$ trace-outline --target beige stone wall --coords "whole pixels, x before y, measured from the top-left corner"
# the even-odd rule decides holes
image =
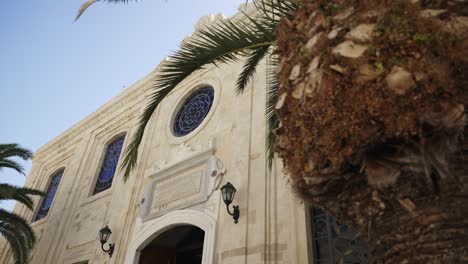
[[[273,170],[268,172],[265,154],[265,72],[266,62],[263,62],[249,88],[238,97],[235,92],[235,80],[241,69],[241,64],[223,65],[206,69],[189,78],[166,98],[154,115],[148,127],[141,147],[138,165],[127,182],[123,182],[122,171],[117,171],[111,188],[96,195],[92,195],[94,184],[107,143],[119,134],[126,133],[124,149],[135,131],[139,115],[146,104],[146,96],[150,92],[152,73],[141,80],[83,120],[44,146],[36,153],[26,186],[45,190],[50,176],[60,168],[66,168],[57,193],[47,218],[31,223],[38,236],[38,243],[32,255],[32,264],[66,263],[132,263],[146,242],[169,226],[187,222],[199,226],[211,235],[205,238],[206,263],[238,264],[243,263],[309,263],[305,207],[292,193],[277,161]],[[215,101],[205,122],[194,132],[183,138],[175,138],[170,131],[171,120],[180,102],[194,89],[204,84],[211,84],[215,89]],[[163,186],[163,182],[188,172],[194,174],[202,170],[202,191],[186,197],[182,194],[181,202],[167,202],[159,207],[147,206],[152,195],[148,185]],[[230,181],[238,190],[233,204],[241,206],[239,223],[235,225],[220,197],[219,187]],[[113,233],[109,241],[116,244],[112,259],[101,250],[97,232],[105,225],[109,225]],[[212,179],[204,174],[209,175],[210,162],[195,163],[196,157],[217,159],[225,170]],[[35,215],[19,204],[14,210],[30,220]],[[3,250],[0,256],[0,263],[11,263],[11,251]]]

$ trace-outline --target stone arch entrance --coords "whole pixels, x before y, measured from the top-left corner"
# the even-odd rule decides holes
[[[189,225],[181,225],[172,228],[159,235],[144,248],[140,253],[139,264],[153,264],[157,263],[166,264],[201,264],[203,251],[204,238],[205,232],[201,229],[195,226]]]
[[[136,226],[130,243],[128,249],[125,263],[139,264],[140,258],[144,253],[145,248],[160,236],[163,236],[165,232],[173,229],[177,231],[178,230],[174,228],[187,226],[197,228],[203,231],[203,244],[201,260],[201,264],[210,264],[213,262],[214,252],[214,247],[216,227],[216,220],[212,217],[199,211],[186,209],[174,211],[160,217],[146,221]]]

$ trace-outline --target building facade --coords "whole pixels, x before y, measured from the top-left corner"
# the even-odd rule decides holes
[[[127,180],[123,181],[123,171],[118,169],[122,159],[122,152],[128,145],[151,90],[151,82],[158,69],[128,88],[115,98],[38,150],[33,160],[33,165],[25,186],[48,191],[45,198],[35,197],[36,211],[32,212],[23,206],[17,204],[15,211],[31,221],[39,240],[32,254],[31,264],[92,264],[201,263],[206,264],[273,263],[290,264],[313,263],[338,263],[337,255],[347,255],[352,263],[367,256],[349,253],[350,245],[358,246],[353,235],[346,236],[347,229],[318,209],[314,209],[294,195],[283,172],[279,161],[275,161],[272,170],[268,169],[266,154],[266,122],[265,115],[267,62],[263,61],[245,93],[236,96],[235,88],[236,78],[241,70],[241,63],[208,67],[189,77],[163,101],[153,116],[146,130],[141,146],[137,165]],[[233,204],[239,206],[240,215],[237,225],[229,214],[221,196],[220,188],[229,181],[237,190]],[[113,232],[103,249],[115,244],[111,258],[101,247],[98,231],[107,225]],[[13,263],[11,253],[4,242],[0,257],[0,263]],[[341,228],[342,241],[336,239],[336,227]],[[211,17],[203,19],[199,26],[219,18]]]

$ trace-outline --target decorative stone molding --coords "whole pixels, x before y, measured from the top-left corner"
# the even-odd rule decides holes
[[[142,197],[140,200],[140,215],[144,222],[157,217],[170,211],[189,207],[207,201],[215,189],[218,178],[222,174],[224,169],[222,163],[214,154],[214,146],[211,142],[208,147],[199,151],[184,159],[162,169],[159,169],[148,175],[151,180],[146,186]],[[191,147],[182,151],[192,151]]]
[[[171,149],[169,153],[167,153],[166,157],[167,159],[162,161],[161,160],[159,164],[155,164],[145,171],[145,177],[150,177],[154,174],[167,169],[177,164],[193,158],[203,153],[208,152],[213,154],[215,151],[215,145],[216,143],[215,138],[210,138],[206,144],[196,142],[193,144],[181,143],[175,148]]]
[[[125,135],[124,144],[122,148],[122,152],[129,144],[131,137],[130,131],[132,126],[131,119],[137,115],[138,111],[134,110],[128,111],[124,111],[125,114],[119,115],[115,115],[109,118],[99,126],[95,126],[90,132],[91,136],[88,144],[88,148],[84,157],[84,161],[87,165],[84,169],[82,180],[82,188],[80,196],[80,205],[81,207],[104,197],[112,193],[114,184],[108,189],[93,195],[95,186],[105,155],[108,144],[118,137]],[[118,165],[122,162],[123,155],[121,154]],[[115,178],[121,172],[117,170],[114,176]]]
[[[224,14],[220,13],[216,14],[213,14],[204,16],[200,18],[197,22],[194,27],[194,33],[186,37],[182,40],[182,43],[184,43],[195,37],[196,37],[197,32],[202,30],[206,28],[205,27],[218,23],[223,20],[227,19],[227,18]],[[250,3],[243,3],[238,6],[238,8],[239,12],[231,18],[230,19],[236,18],[237,19],[245,19],[245,15],[244,14],[252,15],[255,11],[256,10],[254,4]]]
[[[158,218],[153,219],[136,226],[134,230],[133,237],[128,247],[126,258],[124,263],[133,264],[138,264],[139,258],[142,250],[152,241],[158,236],[164,232],[174,227],[182,225],[192,225],[201,229],[205,232],[202,259],[202,264],[212,264],[214,257],[214,249],[216,234],[216,220],[208,215],[198,211],[190,210],[179,210],[167,214]]]
[[[203,28],[212,24],[214,24],[226,18],[223,14],[219,13],[217,14],[207,15],[200,18],[196,24],[194,28],[195,30],[195,32],[203,29]]]

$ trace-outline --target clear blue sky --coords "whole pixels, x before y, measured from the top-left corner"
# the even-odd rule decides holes
[[[75,24],[73,21],[76,11],[85,0],[23,0],[19,1],[4,1],[0,10],[0,114],[1,120],[0,143],[18,143],[35,151],[40,147],[91,113],[110,99],[154,69],[164,57],[177,49],[181,40],[192,32],[195,24],[202,15],[221,13],[230,16],[236,13],[237,7],[246,0],[147,0],[123,4],[95,3]],[[25,177],[9,170],[1,170],[0,181],[23,186]],[[3,201],[0,206],[11,210],[15,204]],[[31,165],[29,162],[24,164],[28,173]]]

